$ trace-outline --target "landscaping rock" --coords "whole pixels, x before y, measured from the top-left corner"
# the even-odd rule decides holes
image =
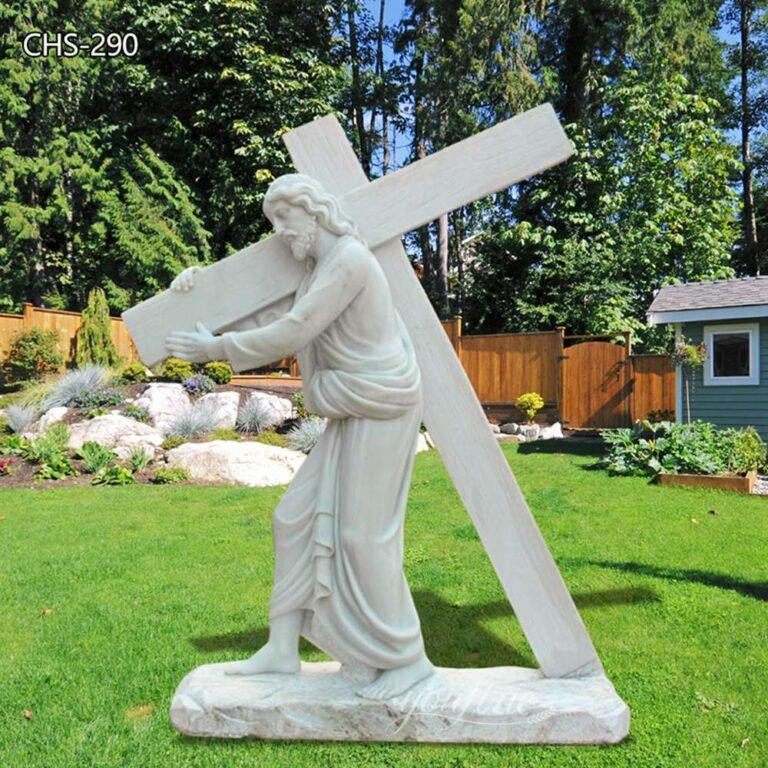
[[[140,397],[136,399],[135,404],[147,410],[152,418],[154,425],[160,432],[164,431],[172,420],[190,407],[191,399],[180,383],[152,383],[144,391]]]
[[[528,425],[520,425],[518,434],[522,435],[526,441],[532,441],[538,439],[541,433],[541,427],[537,424],[532,424]]]
[[[266,486],[288,484],[306,457],[302,453],[286,449],[254,442],[211,441],[203,443],[187,443],[169,451],[166,458],[170,466],[181,466],[188,470],[191,479],[210,482],[231,483],[249,486]]]
[[[111,448],[135,445],[140,443],[155,447],[159,447],[163,440],[162,434],[158,429],[118,414],[109,414],[70,425],[69,447],[74,450],[79,450],[85,442],[92,441]]]
[[[294,417],[294,411],[292,402],[288,399],[262,392],[255,392],[250,395],[249,400],[256,399],[260,401],[264,404],[268,417],[268,423],[264,428],[273,428],[281,425],[286,421]]]
[[[58,406],[50,409],[45,413],[31,426],[30,431],[34,433],[43,433],[52,424],[62,421],[69,411],[70,409],[65,406]]]
[[[491,430],[491,432],[495,434],[500,434],[501,430],[498,424],[489,423],[489,426]]]
[[[500,426],[499,430],[502,434],[509,435],[515,435],[520,434],[521,426],[516,423],[506,423]]]
[[[556,422],[553,424],[542,428],[538,439],[562,439],[564,436],[560,422]]]
[[[208,402],[212,404],[217,411],[217,418],[216,429],[234,429],[236,424],[240,395],[236,392],[229,391],[223,392],[206,394],[200,398],[200,402]]]

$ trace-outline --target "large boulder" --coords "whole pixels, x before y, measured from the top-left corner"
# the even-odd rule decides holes
[[[206,394],[200,398],[200,402],[210,403],[217,415],[217,419],[216,428],[221,428],[234,429],[236,424],[240,396],[238,392],[229,391],[223,392]]]
[[[65,406],[58,406],[50,409],[43,414],[30,428],[30,432],[35,433],[44,433],[48,427],[55,423],[62,421],[69,412],[69,408]]]
[[[255,442],[223,441],[211,441],[203,443],[187,443],[169,451],[166,457],[169,465],[185,467],[192,479],[208,482],[237,484],[249,486],[264,486],[281,485],[289,483],[306,457],[299,452]]]
[[[155,426],[162,433],[174,419],[189,408],[191,404],[191,398],[181,384],[175,383],[151,383],[135,401],[136,405],[146,409],[149,413]]]
[[[92,441],[104,446],[115,449],[125,447],[129,449],[135,445],[151,446],[153,450],[161,445],[163,438],[162,433],[156,428],[119,414],[113,413],[70,425],[70,434],[68,445],[72,450],[79,450],[85,442]]]
[[[256,391],[249,396],[248,400],[258,400],[264,407],[267,417],[267,422],[263,428],[272,428],[280,426],[286,421],[294,417],[294,410],[292,400],[263,392]]]

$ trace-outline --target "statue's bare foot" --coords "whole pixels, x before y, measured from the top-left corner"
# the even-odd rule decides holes
[[[399,695],[405,692],[434,673],[434,668],[426,657],[422,656],[419,660],[408,665],[401,667],[383,671],[376,680],[357,691],[357,695],[367,699],[378,700],[385,700]]]
[[[287,652],[278,649],[268,643],[249,659],[241,661],[230,662],[222,666],[225,674],[230,675],[250,675],[264,673],[297,673],[300,668],[300,661],[297,651]]]

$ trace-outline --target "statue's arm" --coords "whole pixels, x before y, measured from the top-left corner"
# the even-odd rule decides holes
[[[266,365],[278,359],[296,354],[321,333],[342,313],[362,290],[365,282],[365,263],[362,259],[348,258],[342,259],[325,269],[305,295],[295,303],[290,312],[269,325],[247,331],[226,333],[208,342],[207,351],[210,359],[227,359],[236,372]]]

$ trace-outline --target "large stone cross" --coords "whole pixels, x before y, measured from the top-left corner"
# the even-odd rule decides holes
[[[424,421],[461,498],[469,512],[544,675],[551,677],[578,676],[602,670],[587,632],[510,469],[491,432],[474,391],[410,265],[400,241],[400,236],[458,207],[505,188],[567,159],[573,151],[550,105],[542,105],[369,184],[339,123],[330,115],[285,134],[284,140],[298,171],[317,178],[327,190],[340,198],[344,211],[357,223],[361,234],[380,261],[389,282],[395,304],[410,333],[422,373],[425,409]],[[163,339],[173,330],[193,330],[199,320],[214,332],[268,322],[295,291],[304,271],[277,237],[272,236],[200,271],[193,293],[167,291],[125,312],[123,317],[144,363],[151,365],[167,357]]]

